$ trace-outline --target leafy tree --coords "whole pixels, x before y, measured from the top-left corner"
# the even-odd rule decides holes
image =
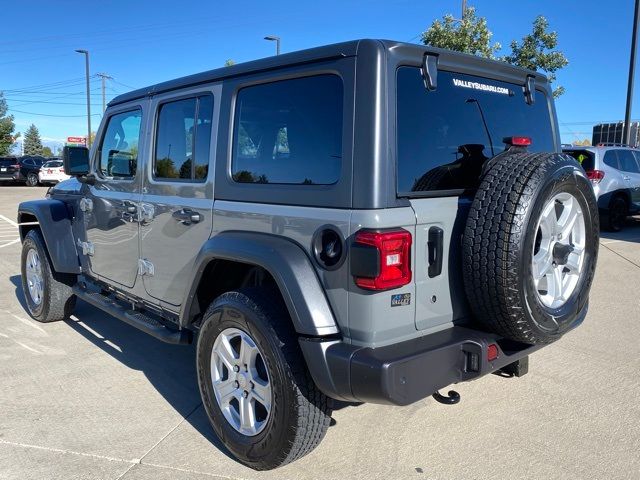
[[[486,18],[476,16],[475,8],[471,7],[466,9],[461,20],[457,20],[450,14],[445,15],[441,20],[435,20],[431,25],[422,35],[422,42],[427,45],[468,53],[487,58],[496,59],[496,53],[502,48],[499,43],[491,43],[492,32],[488,28]],[[534,20],[532,32],[522,38],[521,42],[514,40],[510,43],[511,53],[499,59],[517,66],[534,70],[541,70],[546,74],[551,82],[555,81],[557,71],[568,65],[568,61],[562,52],[556,49],[558,42],[557,32],[548,32],[549,23],[544,16],[539,16]],[[557,87],[552,94],[556,97],[564,93],[564,87]]]
[[[23,145],[23,150],[25,155],[42,155],[43,151],[43,147],[39,132],[37,127],[32,123],[25,133]]]
[[[556,77],[555,72],[569,64],[568,60],[562,52],[556,49],[558,42],[558,36],[556,31],[550,32],[547,30],[549,25],[546,18],[542,16],[538,16],[533,23],[533,29],[531,33],[523,37],[521,42],[513,40],[510,45],[512,53],[503,58],[503,60],[517,66],[534,70],[541,70],[546,73],[552,83]],[[565,91],[564,87],[560,86],[553,90],[554,97],[560,96]]]
[[[53,156],[53,153],[50,147],[46,146],[45,145],[42,149],[42,155],[46,157],[49,157]]]
[[[224,64],[225,67],[232,66],[236,64],[236,62],[232,59],[227,59]]]
[[[0,92],[0,156],[4,156],[9,154],[12,147],[15,142],[20,135],[18,132],[14,134],[15,128],[14,118],[13,115],[7,115],[8,107],[6,100],[2,92]]]
[[[501,45],[497,43],[491,43],[492,32],[488,28],[486,18],[476,16],[475,8],[471,7],[465,9],[462,20],[457,20],[450,14],[445,15],[441,20],[435,20],[431,25],[421,36],[422,42],[426,45],[453,50],[492,59],[496,58],[495,53],[501,49]]]

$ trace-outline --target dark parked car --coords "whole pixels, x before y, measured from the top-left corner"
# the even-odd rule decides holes
[[[20,166],[18,158],[14,157],[0,157],[0,181],[15,181],[19,175]]]
[[[38,175],[42,166],[48,159],[41,156],[23,156],[21,157],[4,157],[0,158],[0,180],[5,181],[10,181],[24,183],[29,186],[35,186],[39,185],[39,180]]]

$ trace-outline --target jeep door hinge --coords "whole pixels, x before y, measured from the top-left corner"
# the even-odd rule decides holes
[[[155,269],[153,263],[146,259],[139,259],[138,262],[138,275],[143,276],[153,276],[155,272]]]
[[[91,199],[87,198],[82,198],[79,203],[80,210],[87,213],[92,212],[93,208],[93,203]]]
[[[77,246],[82,250],[82,254],[86,256],[93,256],[95,251],[94,248],[94,244],[91,242],[84,242],[79,239],[77,241]]]

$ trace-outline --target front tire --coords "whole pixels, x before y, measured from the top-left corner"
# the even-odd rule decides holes
[[[57,274],[51,265],[44,241],[41,234],[37,229],[32,229],[26,236],[23,243],[21,259],[21,273],[22,286],[29,314],[37,321],[45,323],[66,319],[72,314],[76,301],[76,297],[72,292],[73,275]]]
[[[221,295],[210,306],[205,314],[199,334],[197,348],[197,368],[200,391],[205,409],[216,434],[240,462],[256,470],[273,469],[298,459],[310,452],[321,442],[329,426],[332,408],[332,400],[319,391],[308,372],[286,309],[277,293],[260,288],[247,288]]]

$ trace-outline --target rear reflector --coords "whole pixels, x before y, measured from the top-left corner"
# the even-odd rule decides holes
[[[499,351],[498,348],[499,347],[495,344],[490,344],[487,349],[487,360],[489,361],[493,361],[497,359]]]
[[[514,146],[529,146],[533,143],[530,137],[520,136],[513,136],[511,137],[506,137],[503,139],[503,143]]]
[[[587,176],[589,179],[593,184],[597,184],[601,182],[605,175],[605,172],[601,170],[590,170],[586,171]]]
[[[371,290],[385,290],[399,287],[407,284],[411,281],[412,275],[410,264],[410,253],[412,240],[410,232],[402,229],[377,232],[364,230],[356,233],[355,243],[375,249],[373,258],[378,265],[372,265],[371,271],[375,272],[374,276],[355,276],[355,283],[361,288]]]

